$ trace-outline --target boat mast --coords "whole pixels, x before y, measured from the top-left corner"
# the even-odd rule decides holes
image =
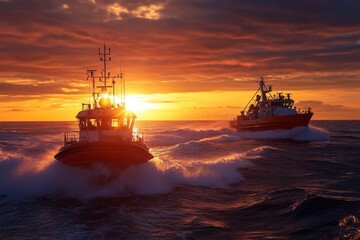
[[[264,88],[265,83],[264,82],[263,76],[260,76],[259,87],[261,91],[262,95],[262,101],[266,101],[267,100],[266,93],[267,93]]]
[[[96,86],[95,81],[95,77],[94,72],[95,74],[96,70],[87,70],[87,79],[91,78],[92,82],[92,93],[94,104],[94,108],[97,108],[96,94],[95,92]],[[89,100],[89,105],[90,103],[90,98]]]
[[[261,91],[261,100],[263,101],[267,101],[267,97],[266,94],[272,91],[272,87],[270,84],[267,89],[264,81],[264,77],[262,76],[260,76],[259,87],[253,96],[250,100],[245,107],[242,112],[245,112],[248,107],[249,106],[252,101],[253,103],[254,98],[256,97],[258,92]],[[271,94],[270,97],[272,98]]]
[[[99,48],[99,52],[100,60],[103,64],[103,68],[100,75],[96,76],[95,74],[96,70],[87,70],[87,80],[92,79],[92,96],[94,104],[94,108],[103,107],[113,107],[115,108],[120,106],[125,109],[125,85],[124,72],[123,61],[121,64],[121,72],[115,75],[111,76],[111,72],[107,72],[107,65],[110,60],[111,62],[111,49],[107,47],[104,41],[103,49]],[[116,78],[120,78],[121,84],[120,94],[121,94],[119,103],[117,103],[116,92],[120,90],[116,88]],[[104,85],[100,86],[96,83],[95,78]],[[110,92],[108,92],[108,88],[112,88],[112,97]],[[89,104],[90,102],[90,89],[89,91]],[[100,89],[100,91],[96,91],[96,89]],[[91,82],[88,86],[90,87]]]
[[[126,103],[125,98],[126,97],[125,93],[126,95],[125,90],[125,83],[124,68],[123,66],[124,62],[122,65],[121,77],[122,87],[123,91],[122,92],[122,104],[124,108],[126,108],[125,103],[126,105],[125,101]]]
[[[106,50],[106,45],[104,41],[103,51],[102,53],[100,47],[99,50],[99,55],[103,57],[100,57],[100,61],[104,62],[103,63],[103,70],[101,78],[100,76],[100,81],[102,81],[103,79],[104,85],[105,90],[107,86],[107,80],[109,77],[111,72],[107,73],[107,62],[110,61],[111,61],[110,52],[110,48],[108,48],[108,53]]]
[[[125,80],[124,63],[124,58],[123,51],[121,51],[120,62],[121,60],[121,73],[118,75],[120,75],[120,79],[121,97],[120,102],[121,100],[121,106],[122,104],[123,108],[126,108],[125,103]]]
[[[272,86],[270,85],[267,86],[270,88],[267,88],[264,81],[264,77],[262,76],[260,76],[259,87],[258,91],[259,90],[261,90],[262,96],[262,101],[267,101],[267,97],[266,94],[272,91]],[[270,96],[272,97],[271,94]]]

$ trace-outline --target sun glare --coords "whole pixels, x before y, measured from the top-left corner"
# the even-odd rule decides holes
[[[126,98],[125,103],[126,101],[126,109],[129,110],[133,111],[136,114],[140,114],[142,111],[147,110],[151,108],[150,103],[148,103],[146,97],[139,95],[127,95]]]

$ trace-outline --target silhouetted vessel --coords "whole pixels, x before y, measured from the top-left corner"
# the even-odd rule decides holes
[[[263,77],[261,77],[259,83],[259,87],[256,93],[243,110],[240,115],[230,121],[230,127],[237,129],[239,131],[259,131],[283,129],[289,129],[301,126],[307,126],[313,115],[313,113],[310,108],[302,109],[294,107],[294,100],[291,99],[291,94],[287,93],[285,97],[281,92],[276,95],[269,94],[272,90],[272,86],[266,86]],[[261,95],[258,95],[259,90]]]
[[[99,48],[100,59],[103,63],[103,68],[100,76],[95,76],[96,70],[87,70],[88,78],[92,79],[92,95],[93,103],[82,104],[82,109],[77,115],[79,127],[79,131],[67,132],[64,133],[64,144],[54,158],[67,165],[78,167],[88,168],[92,167],[96,164],[101,163],[112,168],[123,169],[131,165],[145,163],[152,159],[153,155],[149,152],[149,148],[144,143],[143,134],[136,131],[134,127],[136,115],[131,111],[126,110],[125,105],[125,84],[122,73],[112,76],[107,71],[107,62],[111,61],[110,52],[110,47],[107,52],[105,44],[102,54]],[[115,94],[116,88],[116,79],[121,79],[121,95],[119,99]],[[98,79],[99,85],[97,85],[95,79]],[[111,85],[107,84],[111,81]]]

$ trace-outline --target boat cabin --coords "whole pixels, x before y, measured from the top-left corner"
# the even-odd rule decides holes
[[[89,104],[86,109],[84,109],[78,113],[76,117],[77,117],[80,131],[108,130],[120,130],[118,129],[132,131],[134,127],[136,115],[133,112],[125,110],[124,108],[98,108],[92,109]]]
[[[87,109],[79,112],[76,117],[77,117],[79,126],[79,141],[91,142],[102,141],[121,141],[119,140],[133,141],[135,135],[133,134],[136,115],[131,111],[127,111],[123,108],[103,108]],[[139,137],[137,137],[137,141],[143,140]]]
[[[110,49],[106,50],[105,44],[102,53],[99,48],[100,59],[103,63],[103,67],[99,76],[95,75],[96,70],[87,70],[89,83],[92,83],[92,104],[90,104],[91,98],[89,98],[89,103],[82,103],[82,110],[77,114],[76,118],[78,119],[79,131],[65,133],[64,139],[65,145],[70,143],[79,142],[109,142],[128,141],[140,143],[143,143],[143,139],[142,134],[134,130],[134,127],[136,115],[131,111],[125,109],[125,81],[122,73],[111,76],[111,72],[107,72],[108,62],[111,61],[110,54]],[[117,96],[116,91],[116,79],[120,79],[120,97]]]
[[[291,97],[290,93],[285,94],[284,96],[282,92],[272,95],[269,93],[273,91],[271,86],[266,86],[262,77],[259,82],[259,87],[253,98],[249,102],[245,108],[238,117],[238,119],[249,120],[264,118],[273,116],[288,115],[297,114],[296,108],[294,108],[294,101]]]

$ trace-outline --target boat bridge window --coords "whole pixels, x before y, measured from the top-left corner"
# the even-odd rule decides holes
[[[86,125],[88,130],[93,130],[97,129],[97,124],[98,126],[96,119],[87,119]]]
[[[112,125],[111,123],[112,128],[116,128],[119,127],[119,119],[112,119]]]
[[[78,122],[80,130],[82,130],[86,129],[86,123],[85,119],[79,119]]]
[[[80,130],[90,130],[97,129],[97,124],[95,119],[90,119],[82,118],[77,122],[79,122],[79,126]]]
[[[116,119],[112,119],[111,122],[111,127],[114,128],[123,128],[128,129],[130,125],[131,119],[127,118],[120,118]]]
[[[99,124],[99,128],[102,130],[110,130],[111,128],[111,119],[109,118],[103,118],[99,120],[98,119]]]
[[[134,125],[135,121],[135,117],[126,117],[124,118],[120,118],[114,119],[110,118],[92,119],[83,118],[79,119],[79,126],[80,130],[95,130],[99,129],[103,130],[120,129],[132,129]]]

